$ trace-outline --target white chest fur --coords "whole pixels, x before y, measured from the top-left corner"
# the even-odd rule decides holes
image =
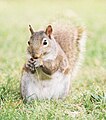
[[[32,74],[25,72],[23,74],[21,84],[21,90],[22,94],[25,98],[30,100],[31,99],[47,99],[56,98],[54,99],[62,98],[67,95],[68,91],[69,91],[70,83],[70,75],[64,75],[58,71],[52,75],[52,79],[50,80],[43,80],[45,81],[35,79],[35,76]]]

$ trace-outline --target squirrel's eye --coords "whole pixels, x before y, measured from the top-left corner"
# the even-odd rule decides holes
[[[28,41],[28,45],[30,45],[30,41]]]
[[[42,42],[42,43],[45,47],[48,46],[48,41],[45,37]]]
[[[45,40],[43,43],[43,45],[47,45],[47,41]]]

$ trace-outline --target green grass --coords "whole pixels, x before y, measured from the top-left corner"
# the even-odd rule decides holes
[[[26,0],[20,1],[22,0],[0,0],[0,120],[78,120],[106,120],[106,1],[104,0],[98,1],[100,0],[62,0],[64,1],[56,0],[43,0],[35,1],[30,0],[30,1]],[[68,97],[64,100],[50,100],[34,101],[27,103],[21,99],[20,94],[20,86],[19,88],[20,83],[21,69],[24,63],[25,59],[25,53],[27,42],[29,38],[28,24],[32,24],[36,30],[43,25],[43,21],[47,21],[54,16],[57,11],[64,12],[70,9],[76,13],[82,18],[87,27],[89,33],[87,42],[85,60],[84,64],[77,77],[72,83],[72,88],[70,92]]]

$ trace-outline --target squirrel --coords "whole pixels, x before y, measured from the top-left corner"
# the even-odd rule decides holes
[[[71,80],[73,79],[76,74],[83,57],[84,50],[85,46],[86,36],[86,31],[84,27],[80,26],[76,26],[72,27],[72,26],[66,23],[66,24],[55,22],[55,24],[48,25],[46,29],[44,30],[37,31],[35,32],[31,25],[29,25],[29,29],[31,33],[31,34],[30,38],[28,42],[27,53],[27,58],[22,71],[21,82],[21,92],[22,98],[27,100],[38,99],[53,99],[51,98],[57,99],[61,99],[66,97],[67,96],[70,89]]]

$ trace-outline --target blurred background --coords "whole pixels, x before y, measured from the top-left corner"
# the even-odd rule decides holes
[[[62,13],[66,11],[73,11],[81,20],[86,26],[88,32],[88,36],[86,48],[85,61],[81,70],[78,75],[78,76],[74,82],[73,80],[72,92],[72,96],[68,99],[72,99],[73,98],[71,97],[75,95],[76,95],[76,99],[83,93],[90,94],[88,93],[97,94],[101,94],[106,92],[106,0],[0,0],[0,94],[5,97],[5,99],[9,100],[10,98],[13,99],[15,98],[12,96],[19,96],[16,98],[20,99],[19,90],[19,82],[21,74],[21,69],[24,63],[26,54],[27,41],[28,41],[30,34],[28,29],[28,25],[31,23],[35,30],[39,29],[44,23],[53,17],[54,17],[57,12]],[[3,91],[4,88],[8,89],[8,91]],[[13,91],[14,89],[14,93],[10,93]]]

